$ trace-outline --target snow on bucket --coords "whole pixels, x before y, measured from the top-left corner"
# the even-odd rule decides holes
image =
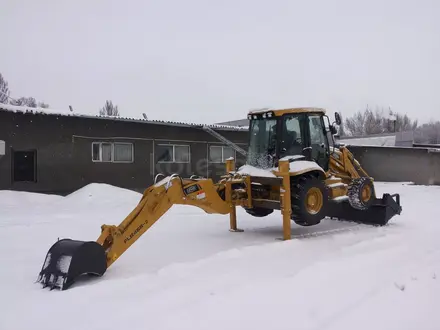
[[[63,239],[56,242],[49,250],[44,261],[42,268],[38,277],[37,282],[42,283],[44,288],[48,286],[52,289],[57,288],[64,290],[73,284],[76,278],[84,274],[102,276],[106,270],[106,256],[103,247],[99,244],[93,241],[87,242],[68,239]]]

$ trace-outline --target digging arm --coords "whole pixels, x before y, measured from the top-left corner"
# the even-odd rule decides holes
[[[190,205],[198,207],[209,213],[228,214],[232,207],[220,197],[218,191],[221,187],[213,183],[211,179],[191,180],[183,180],[177,176],[175,177],[168,177],[147,189],[144,193],[139,203],[123,221],[118,226],[110,225],[101,225],[102,232],[97,242],[105,248],[107,263],[107,268],[114,262],[131,246],[159,219],[175,204]]]

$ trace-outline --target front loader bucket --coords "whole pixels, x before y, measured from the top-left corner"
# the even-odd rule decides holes
[[[53,244],[46,256],[43,266],[39,275],[37,281],[43,284],[43,288],[48,286],[52,289],[57,288],[65,290],[72,285],[75,279],[81,275],[86,274],[101,276],[105,273],[107,265],[106,262],[106,255],[103,247],[99,244],[93,241],[87,242],[68,239],[62,239]]]
[[[328,213],[327,211],[327,216],[332,218],[366,224],[383,226],[387,224],[390,219],[396,215],[400,215],[402,208],[400,205],[400,194],[383,194],[383,198],[379,199],[376,198],[372,205],[366,210],[358,210],[352,207],[348,201],[330,203]]]

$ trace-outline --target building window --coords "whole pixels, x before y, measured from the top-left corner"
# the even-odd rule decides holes
[[[92,158],[93,162],[102,162],[125,163],[130,163],[134,162],[134,148],[132,143],[125,143],[117,142],[119,143],[101,142],[92,142]]]
[[[209,149],[209,161],[212,163],[225,163],[227,159],[232,157],[235,158],[235,151],[233,148],[224,146],[210,146]]]
[[[114,161],[117,162],[133,162],[133,144],[127,143],[114,143]]]
[[[0,158],[5,155],[5,142],[2,140],[0,140]]]
[[[172,145],[168,144],[166,145],[157,145],[156,149],[156,153],[158,156],[158,162],[163,163],[190,163],[190,147],[187,145]]]
[[[36,182],[36,172],[37,168],[36,161],[36,151],[35,150],[31,151],[13,151],[13,178],[14,182]]]

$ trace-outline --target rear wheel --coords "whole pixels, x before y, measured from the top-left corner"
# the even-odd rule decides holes
[[[296,178],[292,178],[291,196],[292,212],[292,220],[297,224],[303,226],[309,226],[319,224],[324,217],[325,219],[329,196],[328,190],[324,182],[324,181],[313,175],[303,175]]]
[[[259,207],[255,207],[253,208],[245,208],[245,211],[249,214],[255,217],[264,217],[272,213],[273,213],[273,209],[268,209]]]

